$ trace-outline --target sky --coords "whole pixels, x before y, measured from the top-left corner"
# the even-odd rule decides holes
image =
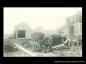
[[[21,8],[17,7],[18,8],[14,7],[12,8],[10,7],[4,7],[4,34],[9,34],[13,33],[14,30],[16,25],[17,25],[23,22],[27,23],[31,29],[37,29],[38,28],[39,30],[39,27],[44,29],[45,30],[53,30],[57,29],[66,24],[66,21],[65,21],[67,17],[71,16],[75,14],[80,11],[82,11],[82,8],[80,7],[73,7],[75,8],[71,7],[71,8],[66,7],[62,8],[63,7],[59,8],[61,7],[52,7],[54,8],[50,7],[45,7],[47,8],[41,7],[34,7],[36,8],[32,7],[33,8],[29,7],[23,7],[25,8],[19,7]]]

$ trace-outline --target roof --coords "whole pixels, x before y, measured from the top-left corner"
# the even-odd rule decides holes
[[[24,23],[21,23],[17,25],[16,24],[15,30],[21,30],[25,29],[29,29],[31,28],[27,25],[29,24],[27,24],[23,22]]]

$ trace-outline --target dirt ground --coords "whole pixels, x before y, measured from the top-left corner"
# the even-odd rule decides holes
[[[20,50],[16,52],[13,52],[6,53],[2,54],[5,56],[3,57],[29,57],[31,56],[27,54]]]
[[[32,53],[37,55],[37,57],[82,57],[82,46],[74,46],[69,49],[59,50],[57,50],[53,51],[55,52],[48,53],[44,53],[40,52],[41,53],[37,52],[34,52]],[[27,54],[20,50],[16,52],[4,53],[4,57],[31,57],[31,56]],[[32,52],[32,51],[31,50],[31,52]]]
[[[58,50],[53,51],[55,52],[49,53],[36,53],[36,52],[34,53],[41,57],[42,56],[47,57],[45,56],[52,57],[82,57],[82,47],[81,46],[75,47],[77,46],[73,46],[72,48],[71,46],[71,49]]]

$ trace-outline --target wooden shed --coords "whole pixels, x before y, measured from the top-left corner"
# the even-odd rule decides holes
[[[15,27],[15,37],[18,39],[30,39],[31,37],[31,32],[32,32],[29,26],[25,23],[21,23],[16,26]]]

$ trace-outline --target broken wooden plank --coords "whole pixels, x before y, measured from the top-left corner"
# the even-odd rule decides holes
[[[31,52],[27,50],[21,46],[15,43],[14,45],[19,49],[28,54],[32,56],[38,56],[36,55]]]

